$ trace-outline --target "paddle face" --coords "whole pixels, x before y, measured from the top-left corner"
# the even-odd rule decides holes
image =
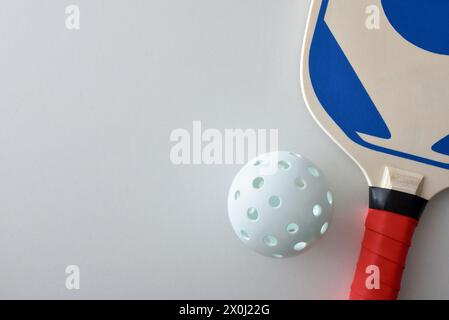
[[[449,186],[449,23],[446,17],[449,12],[449,1],[439,1],[431,2],[423,0],[398,1],[392,0],[366,0],[342,1],[314,0],[311,7],[302,56],[302,88],[310,111],[321,126],[361,167],[370,186],[381,186],[386,166],[396,168],[424,176],[424,180],[418,192],[419,196],[428,199]]]

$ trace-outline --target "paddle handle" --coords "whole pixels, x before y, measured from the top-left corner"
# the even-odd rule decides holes
[[[396,300],[399,292],[402,276],[405,266],[408,252],[415,229],[418,223],[416,219],[403,215],[388,211],[369,209],[368,215],[365,224],[365,234],[362,242],[362,246],[351,288],[350,300]]]

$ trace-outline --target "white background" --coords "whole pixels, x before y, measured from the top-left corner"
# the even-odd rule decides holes
[[[347,296],[361,240],[368,193],[366,182],[359,169],[316,125],[307,111],[300,91],[299,72],[300,53],[309,3],[303,0],[79,0],[73,1],[13,0],[2,2],[0,13],[0,298],[129,298],[208,299],[341,299]],[[334,191],[336,204],[333,223],[326,237],[314,247],[299,257],[287,260],[274,260],[260,256],[244,247],[234,234],[227,218],[226,199],[229,186],[240,166],[175,166],[169,161],[170,133],[177,128],[191,129],[193,120],[201,120],[205,128],[279,128],[280,149],[298,152],[313,160],[326,174]],[[429,204],[416,234],[404,278],[401,299],[449,298],[449,238],[448,193],[443,193]],[[65,28],[65,6],[78,3],[81,10],[81,31],[71,32]],[[81,291],[68,291],[65,287],[65,267],[72,263],[81,267]]]

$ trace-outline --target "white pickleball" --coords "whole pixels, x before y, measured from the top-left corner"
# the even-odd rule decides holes
[[[321,171],[309,160],[297,154],[289,152],[273,152],[260,156],[246,164],[238,173],[232,183],[228,197],[228,212],[233,229],[238,236],[248,247],[263,255],[275,258],[283,258],[297,255],[309,248],[327,232],[331,219],[333,204],[333,196]]]

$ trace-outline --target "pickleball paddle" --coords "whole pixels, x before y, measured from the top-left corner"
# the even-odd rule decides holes
[[[386,0],[356,0],[344,1],[312,0],[302,55],[301,70],[302,89],[310,112],[323,129],[361,168],[369,184],[369,210],[365,225],[365,234],[350,293],[350,299],[397,299],[408,252],[415,229],[428,201],[437,194],[449,186],[449,19],[449,1],[410,0],[406,1]],[[379,285],[373,286],[370,277],[378,270]]]

